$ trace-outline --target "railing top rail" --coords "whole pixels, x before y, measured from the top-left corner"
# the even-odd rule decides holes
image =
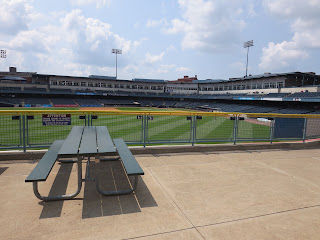
[[[87,115],[159,115],[170,116],[168,115],[177,116],[232,116],[253,117],[277,118],[275,117],[283,118],[320,118],[320,114],[288,114],[266,113],[252,113],[230,112],[210,112],[188,111],[121,111],[99,110],[49,110],[43,109],[45,110],[0,110],[0,115],[30,115],[53,114],[64,114]]]

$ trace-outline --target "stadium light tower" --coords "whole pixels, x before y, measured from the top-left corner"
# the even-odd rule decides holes
[[[122,54],[122,50],[120,49],[112,49],[112,53],[116,54],[116,80],[117,78],[117,56],[118,54]]]
[[[248,59],[249,47],[252,47],[253,45],[253,40],[249,41],[248,41],[244,43],[243,47],[246,48],[247,48],[247,55],[246,70],[246,75],[245,75],[247,78],[248,64]]]

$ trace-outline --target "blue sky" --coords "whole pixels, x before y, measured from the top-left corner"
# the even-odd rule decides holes
[[[123,54],[118,56],[118,79],[146,78],[174,80],[185,75],[193,76],[197,75],[199,79],[225,79],[245,76],[246,51],[243,47],[244,41],[253,40],[255,45],[249,49],[249,74],[260,74],[266,72],[312,71],[319,74],[320,62],[320,0],[307,0],[303,1],[291,0],[233,0],[227,1],[219,0],[82,0],[0,0],[0,49],[7,49],[7,58],[0,61],[0,69],[5,72],[9,66],[16,66],[18,70],[48,74],[80,76],[97,75],[115,76],[115,55],[111,53],[112,48],[122,49]]]

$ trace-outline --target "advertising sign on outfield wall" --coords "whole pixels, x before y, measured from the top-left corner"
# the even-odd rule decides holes
[[[71,125],[71,114],[42,114],[42,123],[44,126],[55,125]]]

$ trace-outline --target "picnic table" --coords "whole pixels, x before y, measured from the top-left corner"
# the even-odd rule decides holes
[[[99,193],[106,196],[113,195],[129,194],[134,191],[138,183],[138,176],[145,174],[122,139],[116,139],[112,140],[106,126],[74,126],[65,140],[56,140],[49,149],[48,151],[39,162],[35,168],[30,174],[25,181],[28,182],[33,182],[33,188],[35,196],[41,200],[45,201],[64,200],[75,198],[80,193],[82,186],[82,182],[89,181],[96,181],[96,188]],[[63,161],[59,158],[76,158],[78,179],[77,183],[78,183],[77,191],[74,193],[69,195],[43,196],[39,193],[38,186],[38,182],[46,180],[52,169],[56,161],[59,160],[63,165]],[[103,160],[120,160],[127,176],[134,176],[134,183],[132,184],[130,189],[111,191],[105,191],[101,189],[99,181],[99,175],[97,172],[94,177],[90,177],[90,158],[94,158],[95,162],[98,163]],[[82,177],[82,163],[83,159],[87,159],[86,171],[86,175],[84,179]],[[101,158],[104,156],[110,156],[119,155],[115,158]]]

